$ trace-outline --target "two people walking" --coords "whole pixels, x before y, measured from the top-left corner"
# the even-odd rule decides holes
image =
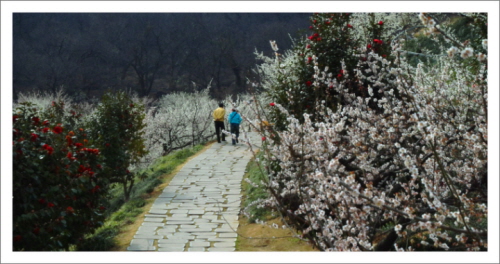
[[[221,143],[221,132],[222,134],[222,141],[226,141],[224,132],[223,134],[221,129],[225,129],[224,121],[225,113],[224,104],[220,103],[218,108],[214,110],[213,115],[216,132],[217,138],[218,143]],[[238,143],[239,133],[239,127],[242,120],[237,108],[233,108],[231,113],[229,114],[228,121],[230,125],[230,132],[236,136],[232,138],[232,144],[234,145]]]

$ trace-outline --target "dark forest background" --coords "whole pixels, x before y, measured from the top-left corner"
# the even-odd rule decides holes
[[[109,90],[132,90],[143,96],[157,97],[174,91],[190,91],[203,89],[212,81],[211,95],[216,98],[222,98],[229,94],[245,92],[248,86],[246,80],[258,78],[252,71],[256,64],[254,52],[258,51],[271,56],[270,40],[276,40],[280,48],[280,52],[291,47],[292,41],[305,32],[310,14],[302,13],[14,13],[13,18],[13,79],[14,101],[19,93],[34,90],[54,92],[62,88],[77,101],[94,98]]]

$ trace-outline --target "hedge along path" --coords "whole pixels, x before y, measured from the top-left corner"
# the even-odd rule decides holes
[[[233,147],[230,141],[230,137],[226,137],[228,141],[221,143],[215,143],[185,164],[175,175],[168,185],[154,202],[127,248],[128,251],[168,251],[172,252],[185,251],[235,251],[235,246],[239,221],[239,213],[241,205],[241,184],[247,164],[253,156],[251,149],[247,144],[241,142]],[[251,144],[260,145],[262,140],[257,132],[248,132],[248,138]],[[240,134],[240,138],[244,138],[244,134]]]

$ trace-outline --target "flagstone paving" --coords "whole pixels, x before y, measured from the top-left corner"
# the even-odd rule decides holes
[[[186,251],[192,252],[197,251],[235,251],[235,247],[241,201],[241,184],[247,164],[253,155],[248,144],[242,143],[233,146],[230,141],[215,144],[185,164],[155,201],[144,218],[144,222],[138,229],[127,250],[132,251],[167,251],[171,252]],[[260,144],[261,140],[257,133],[251,131],[248,136],[252,144]]]

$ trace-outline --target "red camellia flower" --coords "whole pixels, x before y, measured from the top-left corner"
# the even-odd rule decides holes
[[[47,127],[46,127],[42,129],[43,134],[44,133],[48,133],[50,129]]]
[[[48,120],[44,120],[42,123],[43,126],[45,126],[49,125],[49,121]]]
[[[340,70],[340,74],[344,74],[344,70]]]
[[[51,208],[55,206],[53,203],[50,202],[46,205],[50,208]]]
[[[83,146],[83,144],[81,143],[75,143],[74,146],[78,148],[84,147]]]
[[[337,77],[340,78],[344,75],[341,74],[338,74]]]
[[[68,152],[67,154],[67,158],[72,158],[73,157],[72,152]]]
[[[309,26],[309,29],[312,30],[313,30],[313,26]]]
[[[46,151],[47,149],[47,151],[50,156],[53,152],[53,149],[50,145],[46,144],[45,144],[41,147],[44,148]]]
[[[37,141],[39,137],[37,134],[33,133],[31,133],[31,138],[29,139],[33,142]]]
[[[266,139],[266,137],[262,137],[262,141],[265,141]]]
[[[383,21],[379,21],[378,23],[379,25],[383,25],[385,23]]]
[[[311,47],[310,44],[306,45],[307,50],[308,49],[312,48]]]
[[[56,134],[59,134],[63,132],[63,128],[60,126],[55,126],[52,131]]]
[[[32,120],[36,126],[37,125],[38,125],[40,121],[41,120],[37,117],[33,117]]]
[[[353,28],[352,25],[348,24],[347,25],[348,28]]]
[[[311,63],[312,59],[312,57],[308,57],[308,63]]]
[[[66,209],[66,212],[70,214],[73,214],[74,213],[74,209],[70,206],[69,205]]]
[[[268,105],[272,106],[275,106],[275,103],[273,102]]]
[[[324,24],[329,25],[330,23],[330,21],[328,20],[324,22],[326,23]]]
[[[367,49],[371,49],[372,48],[371,44],[368,44],[367,47]]]
[[[388,56],[385,54],[383,54],[382,57],[385,58]]]
[[[384,42],[378,39],[374,39],[373,41],[377,44],[382,45],[383,43]]]
[[[312,82],[310,81],[306,81],[306,86],[311,86],[312,84]]]

